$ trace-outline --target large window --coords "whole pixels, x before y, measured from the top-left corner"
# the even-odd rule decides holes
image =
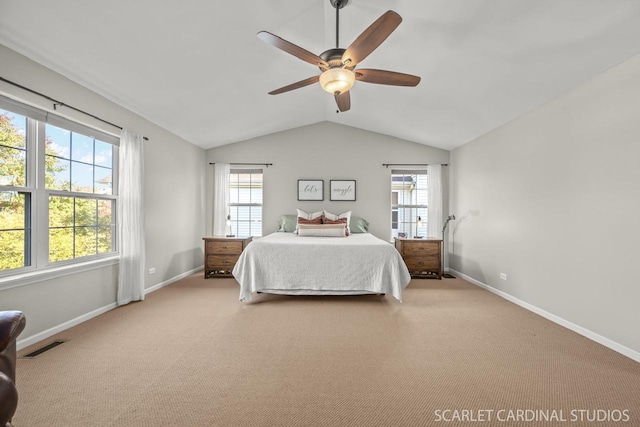
[[[231,169],[230,173],[229,188],[230,204],[229,202],[230,214],[230,221],[231,233],[237,237],[262,236],[262,214],[263,192],[263,174],[261,169]]]
[[[413,237],[417,236],[426,238],[428,215],[428,177],[426,171],[409,171],[393,170],[391,177],[391,187],[392,195],[391,209],[392,215],[392,237]]]
[[[53,264],[81,261],[116,251],[115,230],[115,210],[117,199],[113,186],[117,177],[117,138],[4,98],[0,98],[0,244],[3,254],[0,258],[0,275],[43,268]]]

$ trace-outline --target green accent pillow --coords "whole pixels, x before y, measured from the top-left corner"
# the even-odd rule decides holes
[[[297,215],[282,215],[279,220],[279,227],[278,232],[295,232],[297,225]]]
[[[366,233],[368,232],[368,228],[369,222],[364,219],[359,217],[351,216],[349,227],[351,233]]]

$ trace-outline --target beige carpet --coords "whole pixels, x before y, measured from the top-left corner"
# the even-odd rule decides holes
[[[201,272],[148,295],[145,301],[118,308],[20,352],[21,356],[57,338],[67,342],[32,359],[19,359],[17,381],[21,401],[14,419],[15,427],[38,426],[534,426],[640,426],[640,364],[460,279],[414,280],[405,291],[403,304],[389,296],[327,297],[300,297],[259,295],[251,305],[238,302],[239,286],[231,279],[203,279]],[[607,416],[607,422],[587,421]]]

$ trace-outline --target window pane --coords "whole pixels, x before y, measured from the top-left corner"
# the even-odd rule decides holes
[[[72,191],[79,192],[93,193],[93,184],[94,180],[93,175],[93,166],[82,163],[75,162],[71,162],[71,177],[72,183],[71,187]]]
[[[250,236],[250,227],[248,222],[238,222],[234,225],[236,225],[236,230],[235,228],[234,232],[237,237],[246,237]]]
[[[54,155],[66,159],[71,159],[70,153],[71,147],[70,143],[71,139],[71,132],[48,124],[45,124],[45,138],[47,155],[48,154]]]
[[[71,187],[71,174],[70,161],[50,156],[46,156],[46,166],[45,183],[47,189],[70,191]]]
[[[428,178],[426,174],[415,175],[416,186],[415,187],[415,204],[420,205],[428,205]]]
[[[97,210],[98,220],[98,224],[103,226],[108,225],[113,225],[112,221],[113,201],[109,200],[98,200],[97,202],[98,206]]]
[[[262,206],[252,206],[250,213],[250,233],[246,236],[262,236]]]
[[[428,215],[427,208],[415,208],[416,222],[415,224],[416,228],[416,236],[425,237],[430,237],[432,236],[427,236],[427,225]],[[433,236],[434,238],[438,236]]]
[[[109,226],[102,226],[97,228],[98,236],[98,253],[107,253],[113,251],[112,246],[113,227]]]
[[[16,230],[10,231],[0,230],[0,243],[3,252],[0,258],[0,271],[24,267],[28,265],[26,261],[26,247],[25,245],[26,235],[25,231]]]
[[[107,168],[96,166],[94,172],[95,170],[95,193],[100,194],[112,194],[112,170]]]
[[[229,206],[229,215],[231,218],[231,222],[236,222],[238,219],[238,206]]]
[[[71,160],[81,162],[93,164],[94,162],[94,154],[93,139],[87,136],[73,132],[72,131],[71,138]]]
[[[238,203],[245,204],[251,203],[250,202],[250,189],[242,188],[238,190]]]
[[[74,243],[73,228],[53,228],[49,230],[49,261],[53,262],[73,259],[74,251],[73,247]]]
[[[14,192],[0,192],[0,248],[2,248],[2,255],[0,258],[0,271],[22,267],[30,265],[29,253],[28,249],[29,245],[30,234],[28,204],[29,194],[25,194]]]
[[[26,186],[26,145],[27,121],[26,117],[0,109],[0,185]]]
[[[111,144],[107,143],[97,140],[95,140],[95,164],[110,169],[113,167],[113,147]]]
[[[27,120],[25,116],[13,113],[3,109],[0,109],[0,145],[17,148],[26,148]]]
[[[398,218],[397,231],[400,233],[406,233],[407,237],[413,237],[413,233],[411,225],[412,219],[411,209],[405,208],[398,208],[397,213],[398,211]]]
[[[70,197],[52,196],[49,199],[49,227],[72,227],[74,222],[74,198]]]
[[[26,150],[12,148],[0,145],[0,185],[21,186],[21,187],[26,186]]]
[[[66,260],[103,253],[113,252],[113,231],[116,225],[112,223],[114,201],[91,198],[60,196],[51,196],[49,200],[49,211],[50,243],[49,261],[53,262]]]
[[[75,226],[93,226],[97,225],[97,200],[93,199],[88,199],[76,198],[75,203]]]
[[[96,227],[75,227],[75,258],[80,257],[94,255],[97,253],[97,231]]]
[[[231,173],[229,176],[229,195],[230,199],[229,199],[232,204],[238,203],[238,187],[239,189],[238,180],[238,174]]]
[[[248,221],[249,217],[250,207],[246,206],[238,206],[237,209],[236,218],[234,218],[235,220],[240,221]]]

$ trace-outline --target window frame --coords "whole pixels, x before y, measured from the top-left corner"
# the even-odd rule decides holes
[[[392,238],[398,237],[398,233],[404,232],[407,233],[406,238],[413,238],[417,236],[423,238],[427,238],[428,208],[428,197],[429,185],[427,169],[414,169],[412,170],[392,170],[390,175],[391,195],[391,223],[390,225]],[[426,188],[415,190],[426,193],[426,203],[400,203],[399,198],[394,204],[394,192],[398,192],[394,188],[394,177],[399,175],[403,176],[420,175],[424,175],[427,181]],[[402,222],[404,224],[410,224],[408,230],[402,232],[399,226],[400,222],[398,213],[398,220],[394,223],[399,224],[397,228],[393,229],[394,221],[394,211],[398,212],[399,209],[409,209],[415,212],[415,216],[412,212],[411,216],[412,220]],[[417,223],[418,216],[422,221],[422,225],[418,228]],[[422,215],[420,211],[425,212]]]
[[[0,271],[0,290],[48,279],[58,276],[100,267],[117,263],[119,256],[119,245],[117,233],[119,219],[117,215],[119,166],[118,161],[119,137],[105,131],[81,124],[0,95],[0,108],[27,118],[25,142],[26,155],[25,160],[26,173],[24,186],[8,186],[0,185],[0,191],[10,191],[27,194],[29,199],[27,204],[30,210],[25,210],[25,222],[29,222],[31,226],[29,236],[25,238],[25,257],[30,256],[29,265]],[[47,189],[45,185],[45,143],[46,137],[45,128],[48,124],[107,143],[112,145],[112,175],[111,194],[95,193]],[[109,200],[112,206],[111,233],[111,252],[99,253],[53,262],[49,261],[49,200],[51,196],[58,196],[102,200]],[[100,223],[96,220],[96,226]]]
[[[264,193],[264,169],[231,167],[229,173],[230,176],[236,174],[259,174],[262,176],[261,203],[242,203],[238,202],[232,203],[231,200],[232,185],[231,176],[229,179],[229,199],[228,204],[229,214],[232,218],[231,223],[232,230],[235,230],[234,235],[237,237],[262,237],[263,233]],[[250,216],[249,224],[250,236],[239,236],[238,231],[238,224],[246,221],[233,220],[232,209],[234,208],[243,207],[249,207],[250,209],[254,207],[261,207],[260,224],[260,235],[254,235],[251,231],[253,227],[251,225],[251,218]]]

